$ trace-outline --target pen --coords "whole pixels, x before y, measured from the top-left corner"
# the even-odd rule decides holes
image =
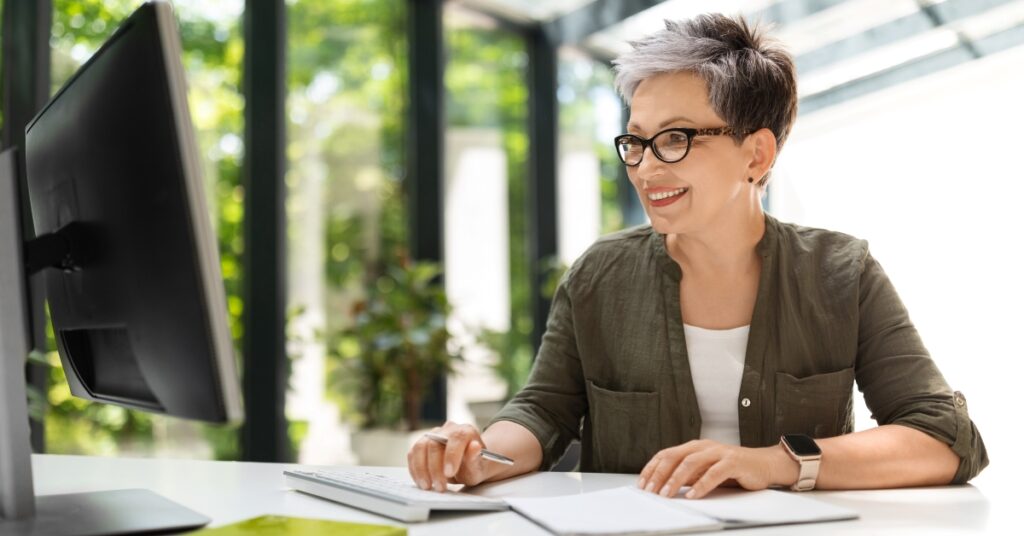
[[[484,449],[481,452],[481,457],[488,460],[499,463],[511,466],[515,464],[512,459],[497,453]],[[448,438],[442,435],[430,432],[429,432],[424,435],[430,439],[443,445],[447,445]]]

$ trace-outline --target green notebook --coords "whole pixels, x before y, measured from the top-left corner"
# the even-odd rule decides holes
[[[204,536],[257,536],[268,535],[291,536],[319,535],[330,536],[407,536],[407,530],[403,527],[383,525],[356,523],[267,515],[220,527],[201,530],[193,533]]]

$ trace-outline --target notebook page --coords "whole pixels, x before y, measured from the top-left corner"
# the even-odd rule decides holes
[[[668,500],[652,500],[653,496],[630,486],[556,497],[530,498],[507,498],[506,502],[517,512],[553,532],[562,535],[649,535],[722,529],[722,524],[702,514],[672,507]]]
[[[854,511],[793,493],[774,490],[748,491],[740,490],[719,489],[703,499],[691,500],[679,498],[671,499],[671,503],[679,508],[701,513],[732,526],[768,525],[840,520],[857,518],[858,514]]]

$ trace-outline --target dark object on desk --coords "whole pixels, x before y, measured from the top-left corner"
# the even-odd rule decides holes
[[[209,519],[152,493],[136,490],[34,497],[25,404],[24,365],[26,354],[25,281],[32,271],[46,270],[46,292],[61,360],[73,394],[86,399],[185,418],[214,422],[238,421],[242,416],[240,389],[228,332],[226,302],[189,111],[177,29],[172,6],[161,0],[142,5],[73,76],[26,128],[26,170],[32,216],[40,237],[22,246],[15,160],[9,152],[0,161],[0,432],[0,534],[113,534],[190,529],[207,524]]]

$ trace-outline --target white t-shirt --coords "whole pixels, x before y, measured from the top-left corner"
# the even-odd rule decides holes
[[[701,438],[734,445],[740,445],[738,401],[750,325],[726,330],[711,330],[683,324],[691,373],[702,421]]]

